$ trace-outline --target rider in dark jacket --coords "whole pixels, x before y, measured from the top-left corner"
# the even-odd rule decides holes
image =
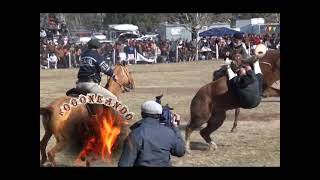
[[[110,96],[116,99],[116,96],[115,96],[109,91],[105,88],[100,86],[101,78],[100,72],[112,77],[115,81],[117,78],[113,73],[113,72],[112,68],[107,65],[103,58],[99,53],[101,46],[100,42],[96,39],[91,39],[88,43],[88,50],[85,51],[81,56],[80,62],[80,66],[78,74],[77,88],[82,89],[88,92],[93,93],[99,93],[104,96]]]
[[[241,67],[237,74],[236,75],[230,67],[231,66],[227,66],[227,70],[229,79],[228,83],[230,88],[230,91],[233,96],[239,103],[240,107],[244,108],[245,109],[251,109],[259,105],[261,101],[262,89],[262,73],[259,65],[259,61],[257,61],[253,63],[254,70],[252,70],[250,65],[246,65],[245,67]]]

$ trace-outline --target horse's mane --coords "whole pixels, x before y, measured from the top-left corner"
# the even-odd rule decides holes
[[[105,86],[106,89],[110,88],[109,87],[110,77],[108,77],[107,82]]]
[[[107,82],[105,86],[106,90],[107,89],[109,88],[110,80],[111,82],[111,77],[108,76]],[[117,66],[124,66],[126,62],[123,61],[123,64],[118,63],[114,66],[113,70],[115,70]]]
[[[111,82],[111,77],[108,76],[106,85],[105,86],[106,90],[107,89],[109,88],[110,80]],[[113,69],[114,71],[117,66],[117,63]]]

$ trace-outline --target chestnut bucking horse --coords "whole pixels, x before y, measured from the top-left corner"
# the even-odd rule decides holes
[[[70,135],[75,131],[75,127],[76,127],[87,122],[90,118],[88,110],[86,106],[82,104],[75,108],[71,108],[71,110],[66,112],[62,117],[60,114],[60,107],[65,103],[69,102],[72,97],[65,96],[56,100],[47,106],[40,108],[40,113],[43,117],[42,120],[45,133],[40,143],[41,159],[41,165],[43,165],[47,160],[46,148],[49,140],[53,134],[56,139],[56,143],[54,147],[48,151],[49,162],[51,166],[56,166],[55,156],[58,152],[62,151],[65,147],[68,144],[76,140]],[[118,78],[115,82],[111,77],[108,81],[105,87],[116,96],[119,97],[120,93],[128,92],[130,89],[134,89],[134,81],[132,76],[128,69],[126,64],[116,64],[114,70],[114,72]]]
[[[200,131],[200,134],[204,140],[208,143],[210,149],[217,150],[217,146],[211,138],[210,135],[222,125],[226,117],[226,110],[238,109],[241,107],[236,100],[232,97],[231,93],[228,88],[228,80],[227,76],[222,76],[222,77],[200,88],[194,97],[191,102],[190,109],[191,118],[186,128],[185,137],[186,144],[186,148],[187,152],[190,152],[190,136],[193,131],[198,128],[205,123],[208,125]],[[268,50],[264,55],[262,59],[260,58],[260,66],[262,70],[264,81],[264,87],[266,88],[272,85],[276,81],[280,78],[280,52],[272,50]]]

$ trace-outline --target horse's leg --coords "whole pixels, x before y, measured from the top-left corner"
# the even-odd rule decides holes
[[[87,156],[93,151],[96,143],[96,138],[93,136],[91,136],[88,140],[84,148],[80,153],[75,161],[74,165],[75,164],[77,166],[87,166],[88,161],[86,161]]]
[[[61,138],[57,137],[56,140],[57,138],[57,142],[55,146],[48,152],[48,156],[49,160],[50,161],[52,166],[56,166],[55,155],[57,153],[61,151],[62,151],[66,144],[66,140],[63,138]]]
[[[211,140],[210,135],[213,132],[220,127],[223,123],[226,117],[226,110],[218,110],[220,111],[215,111],[213,112],[211,117],[207,123],[207,126],[203,129],[200,132],[200,134],[203,138],[208,144],[210,148],[210,149],[215,150],[217,149],[217,145]]]
[[[185,132],[185,141],[186,145],[185,143],[186,148],[186,152],[188,153],[192,152],[190,150],[190,141],[189,141],[191,133],[192,133],[194,129],[190,127],[187,126]]]
[[[52,133],[48,130],[46,130],[44,135],[41,141],[40,142],[41,158],[41,165],[42,165],[47,161],[46,148],[47,144],[50,139],[52,135]]]
[[[83,148],[75,161],[75,165],[78,166],[89,166],[90,164],[90,162],[88,160],[86,161],[87,156],[92,152],[97,144],[97,138],[99,130],[99,126],[97,116],[102,114],[103,112],[101,108],[104,108],[100,106],[90,106],[88,110],[91,117],[89,121],[87,122],[85,127],[88,131],[90,135],[89,134],[88,140],[85,144],[84,148]],[[95,112],[96,112],[96,114],[92,113]]]
[[[42,165],[47,161],[47,157],[46,150],[47,144],[50,139],[52,135],[51,126],[50,127],[51,117],[51,111],[50,111],[46,108],[40,108],[40,113],[43,117],[42,116],[42,121],[43,127],[45,131],[45,133],[43,137],[40,142],[41,161],[41,165]]]
[[[197,118],[192,118],[194,119],[191,119],[190,123],[186,126],[185,135],[185,140],[186,152],[190,153],[191,152],[190,145],[190,137],[193,131],[198,128],[202,126],[206,121],[203,121]]]
[[[238,109],[235,109],[235,118],[233,126],[231,130],[231,132],[234,132],[236,130],[238,118],[240,112],[240,108],[236,108]]]

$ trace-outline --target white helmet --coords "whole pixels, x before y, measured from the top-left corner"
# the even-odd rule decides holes
[[[266,54],[267,48],[264,44],[260,44],[256,46],[255,51],[255,55],[258,57],[256,58],[261,58]]]

